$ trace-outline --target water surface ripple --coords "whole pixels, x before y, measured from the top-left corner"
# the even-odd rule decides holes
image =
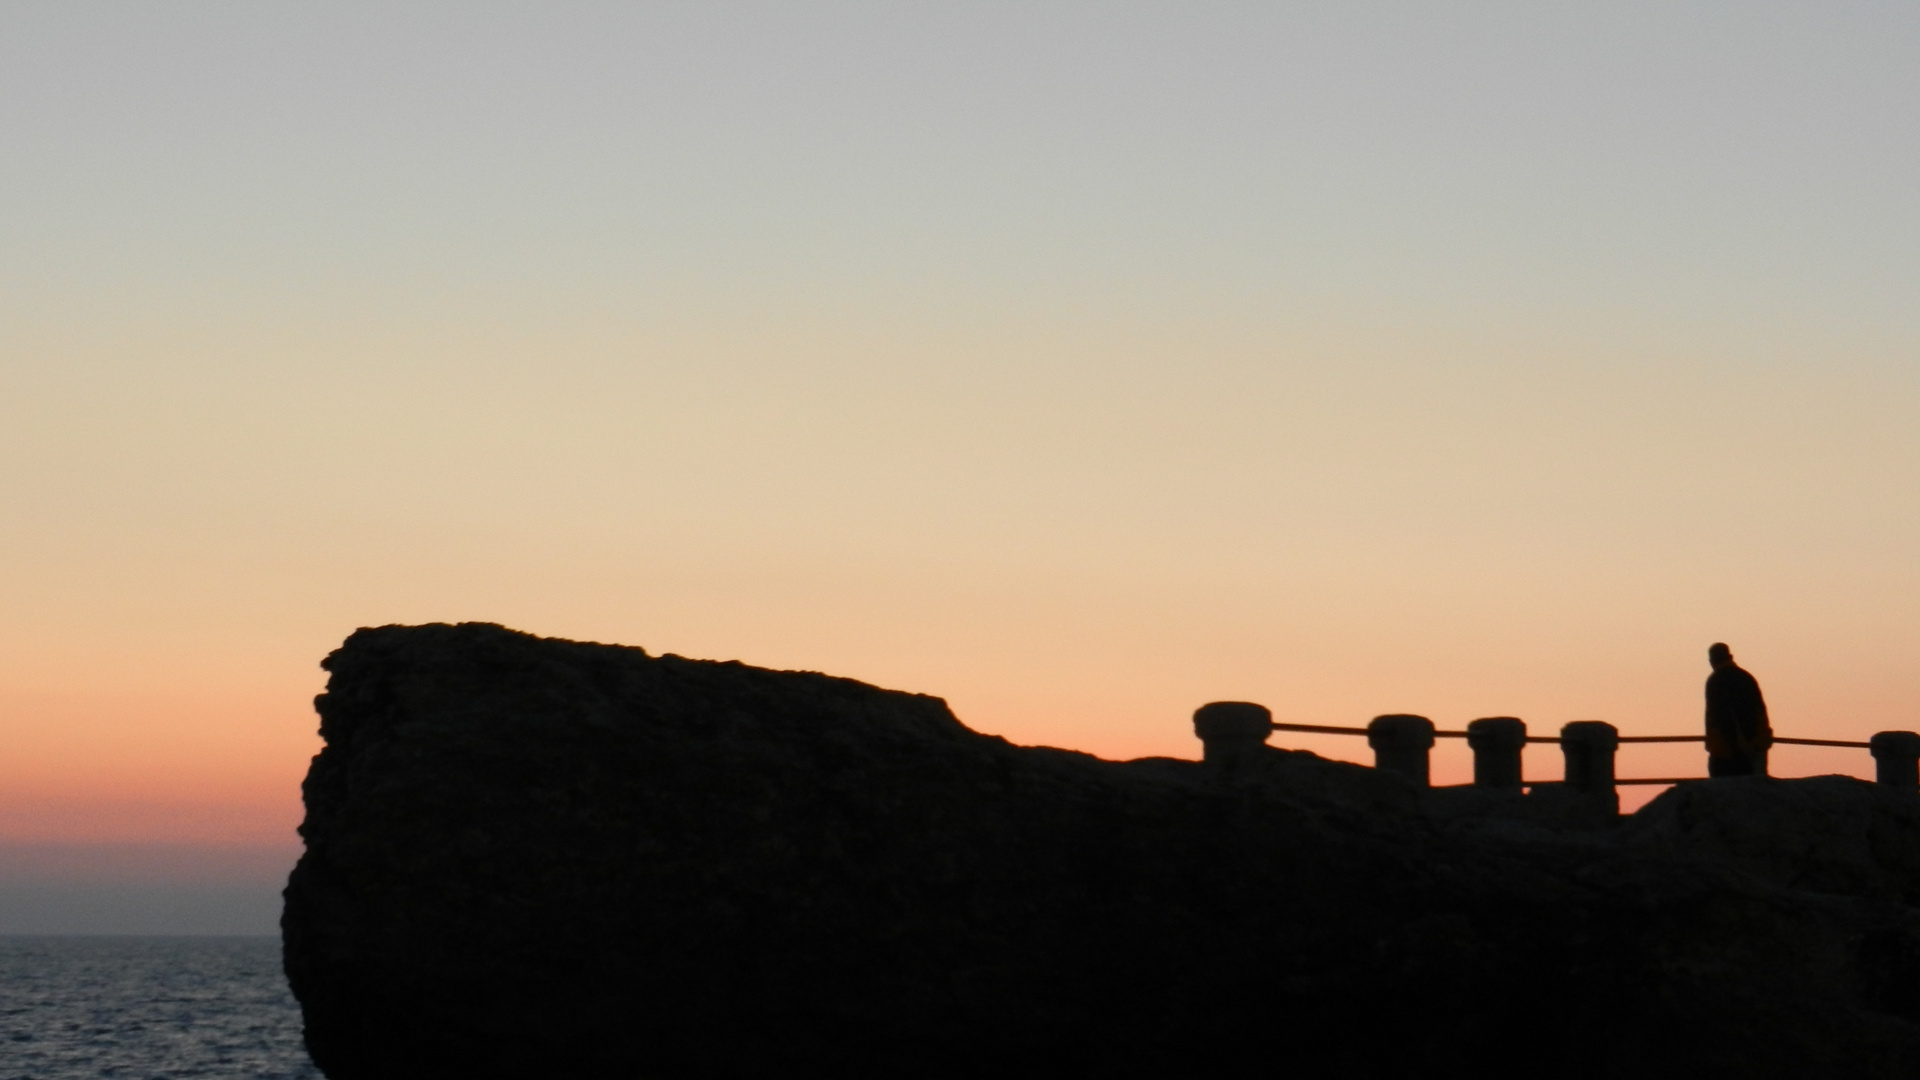
[[[322,1080],[303,1050],[299,1010],[285,986],[277,938],[173,937],[0,937],[0,1080],[57,1080],[213,1078],[259,1080]]]

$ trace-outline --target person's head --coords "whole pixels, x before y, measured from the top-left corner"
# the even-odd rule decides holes
[[[1723,643],[1716,643],[1710,646],[1708,655],[1710,664],[1714,670],[1719,670],[1733,666],[1733,658],[1729,647]]]

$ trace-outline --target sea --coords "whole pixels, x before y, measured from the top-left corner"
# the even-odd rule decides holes
[[[0,936],[0,1080],[178,1080],[183,1077],[246,1080],[323,1080],[303,1050],[299,1009],[286,987],[277,937],[222,937]]]

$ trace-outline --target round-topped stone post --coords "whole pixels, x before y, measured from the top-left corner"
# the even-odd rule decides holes
[[[1568,788],[1610,803],[1617,813],[1618,801],[1616,785],[1615,758],[1619,742],[1618,730],[1614,725],[1601,721],[1574,721],[1561,728],[1561,744],[1565,762],[1565,783]]]
[[[1203,742],[1203,762],[1218,767],[1228,767],[1257,753],[1272,732],[1271,712],[1265,707],[1251,702],[1213,702],[1196,709],[1193,717],[1195,734]]]
[[[1474,785],[1481,788],[1516,791],[1522,788],[1522,753],[1527,741],[1526,725],[1521,719],[1513,717],[1488,717],[1474,720],[1467,725],[1467,741],[1474,754]]]
[[[1883,731],[1873,735],[1869,741],[1870,752],[1875,760],[1878,783],[1910,790],[1920,789],[1920,733],[1908,731]]]
[[[1368,726],[1368,743],[1375,752],[1376,768],[1401,775],[1423,787],[1430,784],[1430,751],[1435,741],[1434,724],[1427,717],[1405,714],[1391,714],[1375,717]]]

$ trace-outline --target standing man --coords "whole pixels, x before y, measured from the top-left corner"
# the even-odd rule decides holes
[[[1709,773],[1713,777],[1753,775],[1767,775],[1767,750],[1773,739],[1766,706],[1759,685],[1753,675],[1736,665],[1727,644],[1717,643],[1710,646],[1709,659],[1712,670],[1705,687],[1705,718]]]

